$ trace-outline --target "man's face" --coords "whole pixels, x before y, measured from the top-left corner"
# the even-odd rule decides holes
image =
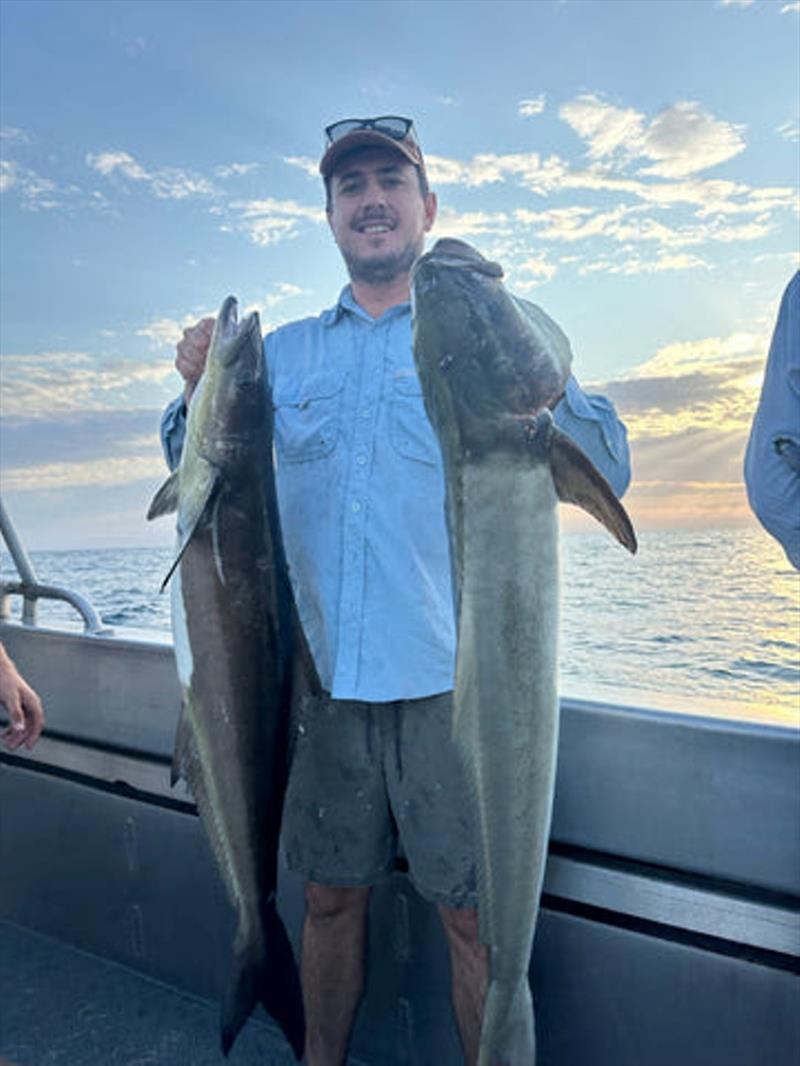
[[[433,193],[423,198],[416,168],[396,152],[381,148],[368,148],[346,156],[331,176],[328,220],[336,242],[345,260],[351,279],[371,284],[388,283],[407,273],[413,261],[424,250],[424,235],[432,226],[436,212],[436,199]]]

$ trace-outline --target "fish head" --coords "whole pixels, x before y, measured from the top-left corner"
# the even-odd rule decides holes
[[[190,406],[187,436],[201,457],[222,471],[229,472],[241,463],[243,455],[253,449],[266,447],[266,441],[256,439],[250,429],[259,422],[258,416],[265,401],[264,361],[259,315],[254,311],[239,322],[237,300],[230,295],[224,301],[217,317],[207,356],[205,368]]]
[[[491,423],[541,411],[562,394],[569,376],[571,357],[568,341],[551,319],[533,305],[515,298],[504,288],[502,267],[462,241],[445,237],[415,262],[411,280],[415,358],[432,423],[439,433],[445,425],[457,424],[462,442],[491,435]]]

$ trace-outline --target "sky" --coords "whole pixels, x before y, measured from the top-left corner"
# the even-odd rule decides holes
[[[580,384],[611,397],[629,430],[634,479],[625,501],[639,530],[752,525],[741,480],[742,458],[781,293],[798,264],[800,3],[783,0],[518,0],[409,2],[152,0],[0,0],[0,490],[28,549],[171,544],[170,522],[147,524],[144,511],[166,473],[157,438],[161,409],[180,389],[173,349],[183,327],[216,310],[228,292],[260,311],[265,329],[333,305],[347,278],[326,224],[318,166],[325,125],[340,118],[398,114],[414,117],[441,210],[432,237],[461,236],[504,265],[511,290],[540,304],[570,336]]]

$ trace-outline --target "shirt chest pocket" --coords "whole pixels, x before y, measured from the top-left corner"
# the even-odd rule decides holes
[[[327,373],[310,376],[299,382],[276,387],[274,395],[275,417],[275,444],[278,455],[284,462],[304,462],[325,457],[334,451],[340,435],[341,404],[344,376]]]
[[[395,377],[390,402],[389,420],[390,428],[390,438],[395,451],[407,458],[433,465],[437,463],[439,455],[439,445],[426,413],[421,387],[416,376],[403,374]]]

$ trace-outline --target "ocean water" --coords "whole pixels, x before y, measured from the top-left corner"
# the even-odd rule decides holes
[[[791,568],[779,547],[758,530],[722,530],[687,533],[643,533],[638,555],[632,558],[602,532],[570,533],[562,535],[562,584],[561,691],[566,695],[633,706],[800,726],[800,576]],[[39,582],[69,587],[91,600],[107,626],[124,636],[126,627],[154,629],[169,634],[169,596],[158,589],[170,564],[171,550],[150,548],[30,553]],[[37,617],[40,624],[74,627],[78,615],[68,604],[40,600]],[[10,581],[16,577],[7,555],[0,558],[2,576]],[[12,616],[18,616],[20,599],[13,597]]]

